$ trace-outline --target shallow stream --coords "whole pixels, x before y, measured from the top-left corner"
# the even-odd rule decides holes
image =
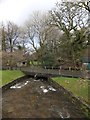
[[[69,98],[69,97],[66,92],[61,89],[56,87],[48,82],[48,81],[43,79],[27,78],[28,79],[24,79],[22,82],[18,82],[13,85],[10,86],[9,89],[4,92],[3,91],[2,100],[2,112],[3,118],[83,118],[85,117],[81,109],[80,108],[79,104],[77,104]]]

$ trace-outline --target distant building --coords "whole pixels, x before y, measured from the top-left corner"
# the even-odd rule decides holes
[[[83,63],[90,63],[90,45],[87,47],[88,48],[83,51],[82,60]]]
[[[90,44],[87,48],[87,49],[84,50],[82,57],[82,64],[86,66],[89,71],[90,69]]]

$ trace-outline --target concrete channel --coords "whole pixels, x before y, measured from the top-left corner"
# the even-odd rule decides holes
[[[83,108],[83,104],[78,100],[74,97],[67,91],[61,86],[60,86],[56,83],[55,83],[47,77],[40,77],[40,76],[36,78],[35,76],[25,76],[15,80],[8,84],[2,87],[2,118],[18,118],[16,119],[25,118],[23,119],[32,118],[59,118],[66,119],[70,118],[74,119],[77,118],[81,120],[82,119],[88,119],[84,113]]]

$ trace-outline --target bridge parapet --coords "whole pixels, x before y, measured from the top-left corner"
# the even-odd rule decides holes
[[[34,75],[41,76],[49,76],[47,77],[52,76],[61,76],[74,77],[79,77],[83,78],[83,72],[80,70],[70,70],[56,69],[47,69],[35,67],[36,68],[26,68],[22,69],[23,72],[28,75],[31,75],[36,76]],[[88,79],[90,79],[90,70],[88,73]]]

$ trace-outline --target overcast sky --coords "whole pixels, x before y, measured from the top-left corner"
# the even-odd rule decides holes
[[[20,25],[24,23],[25,21],[26,20],[27,20],[30,14],[32,14],[33,11],[39,10],[42,11],[40,10],[44,11],[49,10],[54,7],[56,2],[61,0],[0,0],[0,22],[5,21],[11,21],[15,22],[15,23]]]

